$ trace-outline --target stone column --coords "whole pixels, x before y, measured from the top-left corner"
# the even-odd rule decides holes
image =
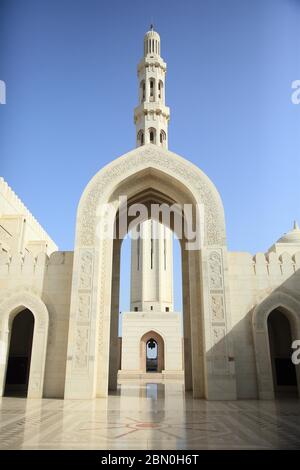
[[[117,390],[117,379],[119,364],[119,344],[118,337],[119,315],[119,304],[120,282],[120,264],[121,244],[121,240],[115,238],[114,243],[113,261],[112,280],[111,312],[110,337],[110,344],[109,367],[109,390]]]
[[[231,317],[229,296],[227,256],[227,251],[226,247],[210,247],[201,249],[202,261],[202,297],[204,316],[205,343],[206,385],[206,398],[216,400],[236,400],[236,386],[235,367],[231,326]]]

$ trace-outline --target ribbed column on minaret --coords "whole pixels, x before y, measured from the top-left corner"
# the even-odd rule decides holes
[[[142,311],[173,312],[173,239],[171,230],[154,220],[148,220],[139,226],[139,238],[132,239],[131,248],[131,311]],[[160,38],[157,32],[151,28],[144,37],[144,57],[138,67],[139,89],[139,104],[134,113],[136,128],[137,146],[150,143],[167,148],[168,132],[169,108],[165,106],[165,83],[166,65],[160,56]]]
[[[166,64],[160,56],[160,36],[151,26],[150,30],[145,34],[144,41],[144,56],[138,66],[139,94],[139,104],[134,111],[134,120],[136,127],[136,144],[139,146],[150,143],[162,146],[168,148],[168,123],[170,116],[170,112],[169,107],[165,106],[165,88]]]
[[[138,311],[173,312],[173,261],[172,238],[172,230],[153,220],[149,220],[139,225],[139,236],[137,240],[132,240],[131,249],[131,311]]]

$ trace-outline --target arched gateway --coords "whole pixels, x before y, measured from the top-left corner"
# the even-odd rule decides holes
[[[49,320],[49,316],[47,308],[43,301],[35,294],[22,289],[20,292],[10,291],[0,304],[0,338],[1,342],[0,383],[0,396],[2,396],[7,384],[7,377],[9,362],[9,354],[11,346],[14,321],[18,316],[23,314],[24,310],[31,314],[34,320],[34,325],[32,326],[30,351],[28,351],[29,361],[26,382],[26,394],[28,398],[42,398],[43,394],[45,366],[47,347]],[[23,349],[22,340],[23,342],[22,334],[26,335],[24,330],[17,340],[19,349]],[[15,373],[17,368],[15,364],[13,367]]]
[[[260,399],[274,399],[279,384],[277,384],[277,374],[274,354],[271,333],[271,326],[272,314],[280,312],[287,322],[290,336],[288,340],[290,348],[293,340],[300,338],[300,321],[299,317],[300,303],[296,298],[287,293],[279,291],[274,292],[260,303],[254,310],[252,320],[258,383],[258,391]],[[289,360],[283,365],[287,373],[291,367],[296,375],[295,388],[298,386],[298,394],[300,397],[300,371],[299,367],[293,367],[293,363]],[[279,337],[281,343],[285,341],[285,332],[281,325]],[[292,355],[292,348],[290,349],[288,357]]]
[[[162,147],[147,144],[124,155],[111,163],[97,173],[87,186],[78,206],[71,301],[67,366],[65,390],[65,398],[83,398],[104,397],[108,394],[109,370],[111,375],[110,386],[116,384],[117,365],[112,362],[117,355],[113,349],[117,347],[118,277],[121,240],[106,235],[113,233],[114,226],[120,222],[120,197],[126,196],[130,210],[137,203],[177,204],[181,206],[188,203],[195,214],[199,208],[200,220],[201,245],[195,249],[189,249],[185,239],[181,240],[182,250],[185,380],[186,388],[192,389],[194,397],[217,398],[221,386],[223,398],[236,399],[234,364],[229,358],[233,357],[228,298],[228,282],[226,277],[227,259],[224,216],[222,202],[214,185],[202,171],[186,160]],[[110,203],[116,213],[110,209],[111,217],[107,217],[102,207]],[[106,237],[100,234],[105,227]]]

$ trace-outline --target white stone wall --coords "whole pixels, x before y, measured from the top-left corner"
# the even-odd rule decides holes
[[[8,250],[24,253],[27,251],[37,254],[42,251],[49,254],[57,250],[57,246],[18,197],[5,181],[0,176],[0,246]]]
[[[140,312],[136,313],[132,312],[127,312],[123,314],[122,332],[122,373],[129,372],[142,373],[140,366],[140,347],[141,339],[145,333],[152,330],[159,334],[163,338],[164,342],[165,372],[178,372],[183,370],[182,355],[182,344],[181,317],[179,313],[169,313],[163,314],[159,312]]]
[[[285,253],[279,255],[273,252],[268,254],[258,253],[253,257],[250,253],[238,252],[232,252],[228,254],[229,262],[229,277],[232,330],[234,342],[234,350],[236,370],[237,394],[238,398],[258,398],[257,374],[254,347],[253,332],[253,310],[260,302],[277,290],[289,293],[293,296],[299,296],[300,286],[300,251],[292,255]]]
[[[65,378],[68,330],[70,310],[70,300],[73,259],[73,252],[54,252],[49,258],[45,253],[41,253],[35,258],[28,252],[24,257],[19,254],[10,255],[4,251],[0,251],[0,301],[19,293],[27,292],[39,297],[45,303],[49,316],[49,325],[44,388],[44,397],[63,397]],[[1,329],[1,318],[0,320],[0,331]]]

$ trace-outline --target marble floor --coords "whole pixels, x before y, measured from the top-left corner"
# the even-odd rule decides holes
[[[193,400],[190,395],[184,394],[182,385],[175,383],[151,383],[131,384],[122,384],[117,391],[106,399],[84,400],[30,399],[3,397],[0,401],[0,449],[164,449],[293,449],[300,448],[300,400],[261,401],[251,400],[229,402],[217,401]]]

